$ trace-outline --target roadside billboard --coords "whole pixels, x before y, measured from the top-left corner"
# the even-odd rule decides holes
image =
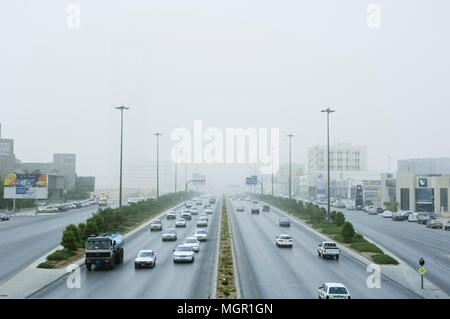
[[[4,198],[17,199],[48,199],[48,191],[47,174],[4,174]]]

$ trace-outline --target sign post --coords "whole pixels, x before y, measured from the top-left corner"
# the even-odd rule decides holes
[[[422,258],[420,258],[419,263],[419,265],[422,267],[418,270],[421,275],[421,289],[424,289],[423,284],[423,279],[425,272],[426,274],[426,269],[423,267],[425,263],[424,259]]]

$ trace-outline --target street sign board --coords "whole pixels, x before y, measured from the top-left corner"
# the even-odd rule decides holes
[[[422,267],[418,270],[421,275],[424,275],[426,273],[426,269],[423,267]]]
[[[254,175],[250,177],[246,177],[246,184],[249,185],[256,185],[257,183],[257,177],[258,176]]]

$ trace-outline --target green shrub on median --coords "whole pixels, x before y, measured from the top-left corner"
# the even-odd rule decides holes
[[[348,222],[345,222],[342,227],[342,229],[341,234],[343,238],[345,243],[350,243],[355,233],[352,223]]]
[[[36,267],[38,268],[49,269],[53,269],[54,267],[54,265],[44,262],[42,263],[41,263]]]
[[[63,260],[67,259],[75,255],[75,253],[65,249],[61,249],[63,250],[58,250],[51,254],[47,256],[47,260],[52,260],[56,261]]]
[[[364,242],[352,242],[351,246],[350,247],[360,252],[369,252],[378,253],[382,254],[384,252],[374,244],[366,241],[362,241]]]
[[[390,264],[397,265],[400,263],[392,257],[383,253],[380,254],[378,254],[371,256],[372,260],[377,264]]]

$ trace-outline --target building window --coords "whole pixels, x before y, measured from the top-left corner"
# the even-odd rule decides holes
[[[441,188],[440,191],[440,209],[444,212],[448,212],[448,189],[446,188]]]
[[[400,204],[401,210],[408,210],[410,209],[409,202],[409,189],[407,188],[401,188],[400,193]]]
[[[419,212],[433,212],[434,210],[434,189],[432,188],[417,188],[415,189],[416,201],[416,211]]]

